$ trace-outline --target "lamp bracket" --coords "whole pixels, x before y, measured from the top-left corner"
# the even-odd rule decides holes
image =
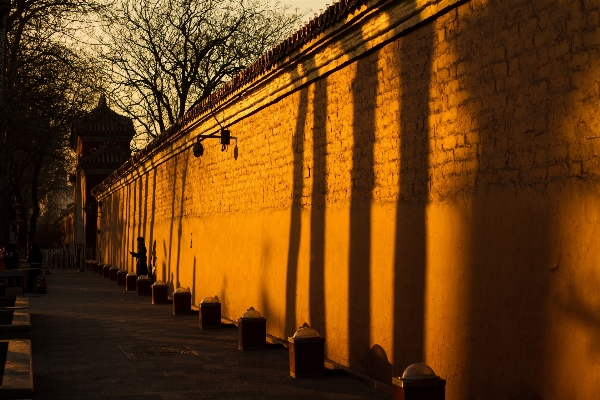
[[[205,140],[206,139],[215,138],[219,139],[223,137],[222,136],[216,133],[211,133],[213,134],[201,134],[197,136],[196,135],[197,141],[197,142],[201,142]],[[229,136],[230,139],[234,139],[237,140],[237,137],[233,136]]]

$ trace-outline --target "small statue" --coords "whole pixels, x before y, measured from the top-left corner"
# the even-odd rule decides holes
[[[41,268],[42,266],[43,259],[43,255],[37,242],[33,242],[27,260],[28,265],[29,264],[30,268]]]
[[[136,258],[136,274],[138,277],[142,275],[148,275],[147,262],[147,250],[145,246],[143,237],[137,237],[137,252],[131,251],[130,254]]]

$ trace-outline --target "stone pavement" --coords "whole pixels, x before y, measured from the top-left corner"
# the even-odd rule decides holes
[[[387,395],[342,375],[334,374],[318,379],[294,379],[289,376],[288,352],[285,348],[242,352],[237,349],[237,329],[233,327],[219,330],[200,330],[197,315],[173,316],[171,305],[152,305],[150,297],[140,297],[134,292],[126,292],[124,287],[90,272],[78,273],[71,270],[55,270],[47,277],[49,290],[47,295],[31,295],[30,302],[35,399],[284,399],[390,399]],[[136,351],[139,345],[165,346],[170,349],[185,350],[190,354],[142,354]]]

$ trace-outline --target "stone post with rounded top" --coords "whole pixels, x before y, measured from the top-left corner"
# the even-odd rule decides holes
[[[173,315],[184,315],[191,314],[191,293],[189,288],[185,288],[179,287],[174,291],[173,296]]]
[[[221,328],[221,303],[216,295],[213,297],[207,297],[202,300],[200,304],[200,311],[199,315],[200,321],[200,327],[203,329],[210,329]]]
[[[393,377],[394,396],[394,400],[445,400],[445,389],[446,381],[435,374],[432,368],[423,363],[415,363],[406,368],[401,378]]]
[[[157,280],[152,286],[152,304],[165,304],[169,302],[168,297],[168,284],[161,280]]]
[[[238,345],[239,349],[244,351],[249,350],[266,350],[266,319],[262,317],[260,313],[251,306],[238,320]]]
[[[290,370],[290,376],[297,378],[307,378],[323,376],[325,371],[324,364],[324,345],[325,339],[321,337],[315,330],[306,323],[298,329],[292,337],[288,338],[289,344]]]

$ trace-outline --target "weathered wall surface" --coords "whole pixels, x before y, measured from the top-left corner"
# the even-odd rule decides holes
[[[224,315],[234,320],[252,305],[268,318],[268,332],[284,339],[306,320],[326,338],[328,358],[386,381],[412,363],[424,361],[448,381],[447,399],[594,399],[600,389],[600,276],[599,193],[600,116],[597,111],[600,96],[600,1],[535,0],[493,1],[473,0],[457,5],[441,2],[383,2],[379,9],[363,8],[342,27],[344,34],[321,37],[298,56],[223,106],[216,113],[239,139],[224,153],[217,142],[205,141],[206,155],[196,160],[189,149],[197,134],[215,131],[213,116],[203,117],[196,125],[165,144],[97,194],[102,205],[100,244],[104,261],[133,270],[133,261],[128,254],[140,234],[156,242],[159,277],[175,286],[190,287],[196,304],[205,296],[220,295]],[[383,25],[393,27],[377,36],[389,41],[378,44],[371,34]],[[396,23],[400,11],[416,10],[409,19]]]

